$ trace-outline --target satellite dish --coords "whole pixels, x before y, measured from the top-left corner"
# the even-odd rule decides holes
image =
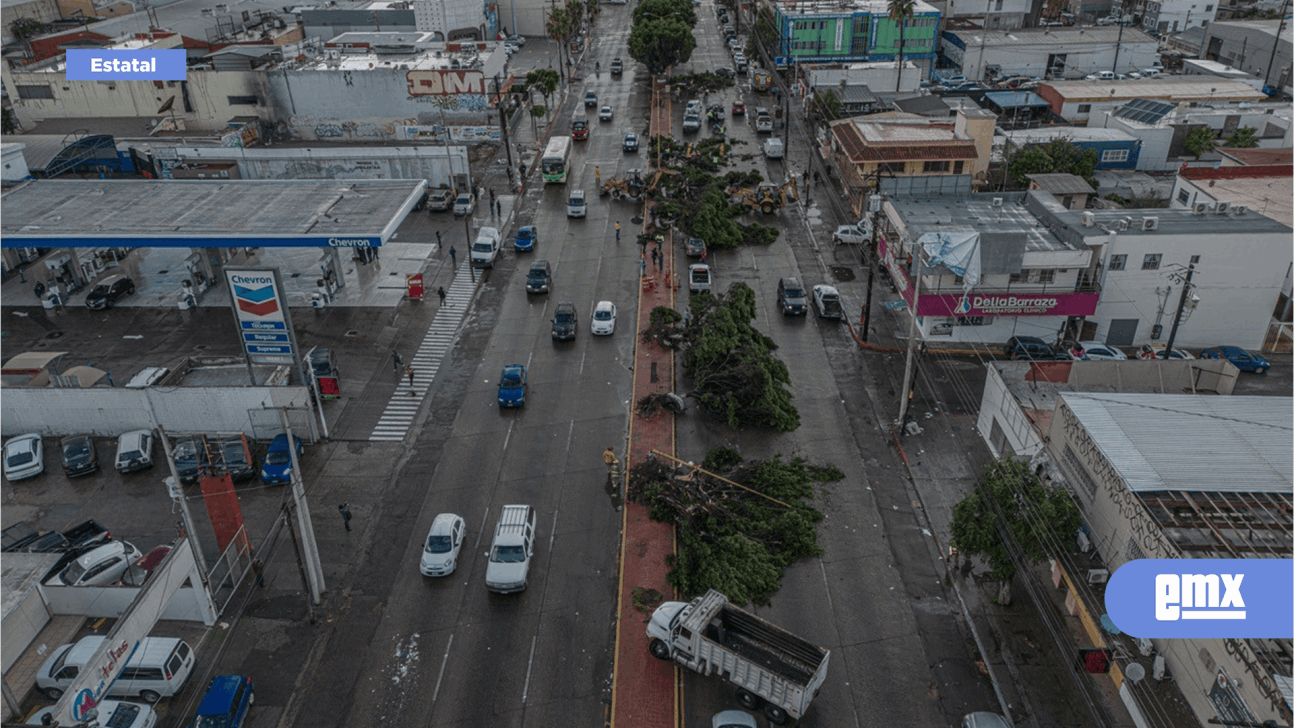
[[[1145,678],[1146,672],[1145,668],[1138,663],[1134,662],[1127,665],[1124,671],[1126,677],[1133,682],[1138,682]]]

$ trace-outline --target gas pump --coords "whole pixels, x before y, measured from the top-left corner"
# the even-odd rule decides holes
[[[45,262],[47,269],[51,271],[50,277],[46,283],[50,291],[61,293],[64,289],[70,294],[84,287],[83,279],[79,279],[71,254],[61,252],[50,256]]]
[[[194,295],[199,295],[212,286],[215,278],[211,271],[210,264],[201,251],[190,254],[185,260],[185,265],[189,275],[188,281]]]
[[[339,272],[338,255],[336,249],[328,249],[321,257],[319,264],[321,276],[316,282],[317,291],[311,295],[311,305],[316,308],[321,308],[331,303],[333,294],[343,286],[344,282]]]
[[[178,306],[180,310],[187,310],[197,307],[197,302],[192,281],[186,279],[181,282],[181,290],[178,300]]]

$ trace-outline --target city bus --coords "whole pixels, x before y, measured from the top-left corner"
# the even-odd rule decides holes
[[[571,151],[571,138],[564,135],[552,137],[541,159],[541,170],[545,183],[565,183],[569,171]]]

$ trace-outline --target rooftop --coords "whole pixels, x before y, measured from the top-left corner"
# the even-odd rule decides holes
[[[940,125],[930,124],[931,120],[920,117],[896,120],[890,123],[878,123],[864,120],[876,117],[866,116],[831,123],[833,133],[850,159],[856,162],[910,161],[933,160],[974,159],[978,156],[974,141],[956,135],[950,123]]]
[[[1223,29],[1233,27],[1249,31],[1254,31],[1263,33],[1270,36],[1276,36],[1281,25],[1282,21],[1278,19],[1271,20],[1245,20],[1217,21],[1211,24],[1211,27]]]
[[[1294,410],[1290,397],[1240,396],[1221,397],[1178,394],[1101,393],[1064,393],[1060,396],[1131,491],[1139,493],[1161,491],[1289,494],[1294,487],[1294,448],[1289,447],[1294,434]],[[1152,419],[1157,426],[1145,426]]]
[[[1095,194],[1095,190],[1080,176],[1066,173],[1047,173],[1043,174],[1031,174],[1026,177],[1042,189],[1055,195],[1088,194]]]
[[[985,93],[985,99],[1000,108],[1047,107],[1049,103],[1031,91],[1000,91]]]
[[[1122,130],[1105,128],[1055,126],[1035,129],[999,131],[1015,145],[1045,143],[1061,137],[1077,142],[1135,142],[1137,138]]]
[[[839,16],[843,14],[862,13],[888,16],[889,12],[888,0],[779,0],[775,5],[785,15],[830,15]],[[921,0],[915,0],[913,14],[918,15],[939,12],[935,7]]]
[[[1088,210],[1096,224],[1108,230],[1117,230],[1120,238],[1127,236],[1161,236],[1168,237],[1192,235],[1290,234],[1291,227],[1252,211],[1242,215],[1209,213],[1197,214],[1190,210],[1170,208],[1141,209]],[[1074,230],[1083,231],[1083,211],[1064,211],[1057,214],[1058,221]],[[1158,218],[1157,229],[1152,231],[1141,230],[1140,220],[1149,217]],[[1090,235],[1102,233],[1088,228],[1085,233]],[[1121,229],[1120,222],[1127,222],[1126,229]]]
[[[1123,28],[1121,38],[1119,27],[1086,26],[1061,28],[1038,28],[1007,30],[995,30],[973,29],[948,31],[969,46],[987,45],[992,46],[1101,44],[1109,44],[1112,48],[1115,43],[1129,44],[1136,43],[1158,43],[1154,38],[1135,28]]]
[[[1171,99],[1178,101],[1236,100],[1245,101],[1263,101],[1267,97],[1244,82],[1208,76],[1171,76],[1166,78],[1136,79],[1117,81],[1097,81],[1081,80],[1051,81],[1041,84],[1040,88],[1050,88],[1067,101],[1105,100],[1120,100],[1136,98],[1157,99]]]
[[[1207,195],[1219,201],[1247,206],[1253,213],[1267,217],[1287,225],[1294,225],[1294,178],[1291,174],[1294,167],[1273,165],[1253,167],[1223,167],[1218,169],[1190,168],[1180,171],[1180,176],[1195,183],[1204,190]]]
[[[1294,164],[1294,149],[1290,148],[1263,149],[1258,148],[1217,148],[1217,152],[1244,165],[1261,165],[1282,164],[1287,165]]]
[[[1020,256],[1028,252],[1073,251],[1079,249],[1062,240],[1044,226],[1031,211],[1021,204],[1019,195],[974,194],[960,197],[892,197],[888,202],[913,240],[926,233],[943,232],[978,232],[984,242],[982,266],[985,273],[1019,272]],[[1011,255],[1013,259],[996,261],[991,258],[1000,252]],[[1001,204],[995,205],[995,200],[1001,200]]]
[[[415,203],[426,182],[421,180],[309,180],[271,181],[41,180],[13,189],[0,197],[0,239],[5,247],[104,244],[96,241],[129,241],[136,245],[199,247],[348,245],[354,239],[385,242]]]

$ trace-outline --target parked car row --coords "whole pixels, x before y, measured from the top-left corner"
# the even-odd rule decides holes
[[[173,442],[172,453],[181,484],[196,484],[201,474],[217,466],[239,483],[257,476],[254,442],[241,434],[217,436],[180,436]],[[43,437],[35,432],[11,437],[3,446],[3,471],[7,481],[16,482],[42,474],[45,470]],[[150,430],[134,430],[122,434],[117,439],[114,467],[122,475],[150,469],[155,465],[156,434]],[[93,436],[86,434],[64,436],[59,442],[60,464],[66,476],[70,478],[92,474],[99,470],[99,460]],[[271,442],[264,467],[259,470],[265,483],[290,482],[290,466],[287,462],[287,443],[285,435],[280,435]],[[301,440],[296,438],[298,456],[302,451]]]
[[[528,582],[528,573],[535,548],[536,532],[536,511],[530,505],[504,505],[501,511],[488,554],[486,574],[486,588],[496,593],[512,593],[524,590]],[[431,577],[449,576],[455,570],[465,536],[466,527],[464,519],[457,514],[443,513],[436,516],[426,538],[420,558],[419,569],[423,575]]]
[[[1129,361],[1129,356],[1118,348],[1101,342],[1093,341],[1070,342],[1057,348],[1037,337],[1027,336],[1018,336],[1010,338],[1004,348],[1003,355],[1010,360],[1053,361],[1084,360],[1089,361]],[[1201,350],[1200,359],[1225,359],[1242,371],[1264,374],[1270,369],[1270,362],[1260,354],[1232,346],[1216,346]],[[1169,353],[1163,344],[1142,344],[1136,351],[1135,358],[1142,360],[1156,359],[1178,361],[1191,360],[1197,358],[1187,351],[1175,348]]]

